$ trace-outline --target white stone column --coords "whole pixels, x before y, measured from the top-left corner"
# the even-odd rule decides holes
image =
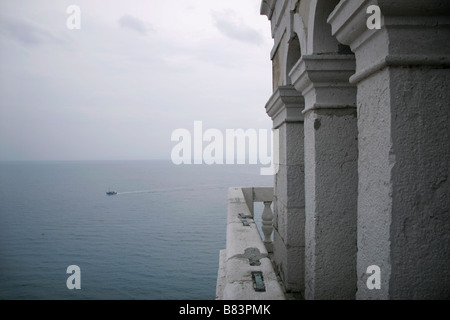
[[[449,130],[450,108],[450,3],[445,0],[416,1],[404,0],[354,1],[342,0],[328,19],[333,33],[340,42],[350,46],[356,57],[357,65],[356,74],[349,79],[359,88],[357,97],[359,142],[359,161],[358,216],[357,299],[430,299],[450,297],[450,216],[449,175],[450,143]],[[369,5],[378,5],[382,15],[381,29],[369,30],[366,26],[368,15],[366,11]],[[381,289],[369,289],[367,285],[367,268],[374,264],[381,268]]]
[[[272,201],[264,201],[264,209],[262,215],[262,230],[264,237],[263,241],[268,252],[271,253],[273,252],[273,244],[271,236],[272,236],[273,230],[273,213],[271,209]]]
[[[353,55],[342,55],[337,54],[304,55],[291,71],[290,75],[295,88],[305,96],[304,123],[305,145],[305,190],[306,206],[305,239],[305,299],[354,299],[356,291],[356,237],[357,161],[358,155],[357,146],[356,87],[349,84],[348,79],[355,71],[355,60]]]
[[[304,189],[303,118],[302,111],[304,107],[304,100],[301,94],[292,86],[279,86],[266,105],[266,111],[273,121],[273,128],[279,130],[279,170],[275,177],[274,200],[274,238],[273,242],[274,260],[284,284],[285,290],[289,292],[299,292],[303,294],[304,288]]]

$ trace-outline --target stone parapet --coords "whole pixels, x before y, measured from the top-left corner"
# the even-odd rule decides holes
[[[226,249],[220,252],[218,277],[216,291],[216,299],[221,300],[284,300],[285,296],[274,270],[267,250],[256,225],[252,214],[247,205],[247,201],[244,193],[253,197],[252,201],[267,201],[271,202],[273,199],[273,188],[230,188],[228,192],[227,219],[227,228]],[[256,287],[255,278],[255,274],[261,274],[264,288]]]

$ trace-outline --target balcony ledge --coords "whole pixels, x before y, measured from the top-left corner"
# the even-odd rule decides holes
[[[267,248],[271,248],[269,243],[263,241],[253,218],[253,202],[273,202],[273,188],[231,188],[228,190],[227,209],[227,229],[226,250],[220,250],[219,267],[216,291],[216,300],[284,300],[286,299],[273,267]],[[255,284],[252,273],[261,272],[264,283],[264,291],[255,290]]]

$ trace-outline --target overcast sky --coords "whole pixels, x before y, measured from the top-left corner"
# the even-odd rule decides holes
[[[270,25],[266,17],[259,14],[261,0],[58,0],[0,0],[0,160],[123,160],[170,159],[171,150],[176,143],[171,141],[171,133],[178,128],[185,128],[193,132],[194,121],[202,120],[204,129],[271,129],[271,121],[265,112],[264,106],[271,94]],[[81,30],[69,30],[65,24],[70,15],[65,12],[69,5],[78,5],[81,10]]]

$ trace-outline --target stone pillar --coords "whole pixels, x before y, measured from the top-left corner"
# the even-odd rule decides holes
[[[341,1],[327,20],[332,26],[333,35],[342,43],[350,46],[356,57],[357,63],[356,74],[349,80],[358,87],[357,99],[359,142],[358,237],[357,277],[357,299],[433,299],[450,297],[450,216],[449,175],[450,143],[449,130],[450,108],[450,3],[445,0],[416,1],[404,0]],[[369,5],[378,5],[382,15],[381,29],[370,30],[365,26],[369,16],[366,12]],[[380,289],[369,290],[367,268],[372,265],[377,265],[381,268]]]
[[[275,177],[274,200],[274,238],[273,242],[274,260],[287,292],[298,292],[303,294],[304,288],[304,186],[303,123],[302,111],[304,107],[304,98],[291,86],[279,86],[266,104],[266,111],[273,121],[273,128],[279,130],[279,170]]]
[[[348,79],[355,71],[355,60],[353,55],[342,54],[304,55],[291,71],[290,76],[295,87],[305,97],[304,123],[305,145],[305,190],[306,206],[305,239],[305,299],[355,299],[356,287],[356,224],[357,192],[357,142],[356,87],[349,84]]]

